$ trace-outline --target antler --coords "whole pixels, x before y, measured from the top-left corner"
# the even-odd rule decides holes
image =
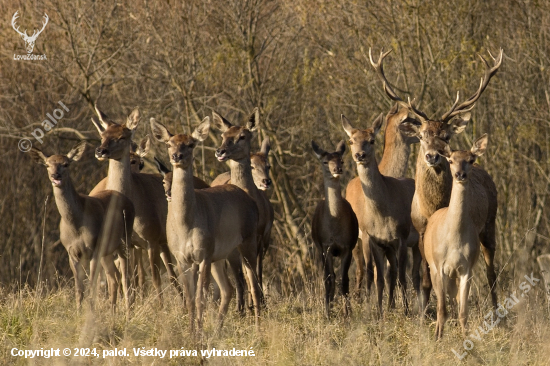
[[[30,39],[35,40],[38,36],[45,28],[48,23],[49,19],[48,15],[45,12],[44,19],[45,17],[45,22],[43,22],[43,26],[41,30],[39,31],[34,30],[34,32],[32,36],[28,38],[32,38]]]
[[[25,33],[23,33],[19,31],[19,27],[16,27],[16,21],[19,17],[18,12],[17,10],[16,13],[13,15],[11,24],[12,24],[13,29],[19,34],[24,37],[28,37],[28,35],[26,33],[27,30],[25,30]]]
[[[459,114],[464,113],[470,111],[474,107],[476,102],[486,88],[491,78],[495,75],[502,63],[503,53],[503,49],[500,49],[499,55],[497,58],[493,57],[491,53],[489,53],[494,62],[494,66],[491,68],[486,60],[482,56],[478,54],[485,66],[485,73],[481,80],[480,86],[476,92],[467,100],[459,105],[458,104],[459,98],[459,94],[457,91],[457,98],[451,109],[442,116],[442,121],[447,122],[454,117]]]
[[[375,63],[372,57],[372,51],[369,47],[369,56],[370,62],[373,67],[376,71],[379,77],[383,83],[383,88],[385,92],[391,99],[395,101],[402,106],[409,109],[413,114],[417,115],[417,117],[423,121],[429,119],[426,114],[419,110],[415,108],[414,103],[414,98],[412,102],[409,98],[408,103],[402,100],[391,87],[385,76],[383,69],[383,61],[386,56],[392,52],[391,49],[385,53],[381,51],[378,61]]]

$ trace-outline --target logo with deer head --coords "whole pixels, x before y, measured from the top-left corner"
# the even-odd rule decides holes
[[[16,21],[19,16],[17,10],[12,19],[11,23],[13,28],[24,40],[26,49],[28,54],[32,54],[35,44],[37,38],[47,25],[49,19],[47,14],[44,15],[45,21],[43,24],[42,28],[38,31],[35,29],[31,37],[28,35],[26,30],[23,32],[19,31],[19,26],[16,25]]]

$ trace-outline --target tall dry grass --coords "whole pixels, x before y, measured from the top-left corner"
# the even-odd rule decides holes
[[[194,339],[188,332],[188,317],[181,300],[165,280],[164,307],[160,308],[153,294],[139,297],[127,320],[121,307],[111,315],[106,297],[97,300],[95,312],[88,305],[79,315],[75,308],[72,283],[60,279],[55,291],[44,291],[38,297],[36,289],[24,288],[17,291],[3,291],[0,307],[0,338],[3,350],[0,354],[0,365],[189,365],[201,363],[200,357],[153,357],[134,357],[132,349],[140,347],[168,350],[235,349],[254,349],[255,357],[213,357],[202,360],[205,364],[312,365],[457,365],[547,365],[550,358],[550,314],[541,276],[535,272],[535,277],[541,278],[541,282],[512,308],[502,324],[482,336],[480,341],[473,340],[475,346],[461,362],[451,350],[462,353],[464,338],[456,320],[448,320],[444,339],[438,342],[434,341],[435,313],[433,296],[429,311],[431,318],[421,324],[417,314],[416,301],[412,301],[413,316],[405,316],[400,305],[394,311],[387,311],[384,321],[377,320],[374,301],[365,298],[362,304],[352,300],[353,314],[348,320],[342,317],[342,303],[336,300],[332,320],[324,318],[321,283],[312,284],[305,290],[287,298],[273,294],[268,299],[268,309],[263,313],[260,333],[255,333],[252,315],[242,318],[230,310],[221,333],[215,332],[216,305],[208,298],[203,337]],[[480,327],[486,328],[485,314],[490,313],[483,262],[478,264],[471,291],[469,325],[472,333]],[[19,349],[80,348],[96,348],[100,357],[62,357],[27,359],[10,356],[13,346]],[[499,300],[518,290],[524,274],[519,273],[513,278],[503,270],[500,277]],[[129,356],[102,358],[102,351],[125,347]]]

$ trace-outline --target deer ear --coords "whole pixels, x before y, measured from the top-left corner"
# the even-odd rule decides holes
[[[170,172],[170,169],[165,165],[156,157],[154,157],[154,160],[157,168],[160,174],[163,176]]]
[[[256,130],[259,126],[259,109],[256,107],[252,113],[249,117],[246,127],[248,130],[252,132]]]
[[[130,114],[127,119],[127,122],[125,123],[125,127],[133,131],[136,129],[140,121],[140,115],[139,110],[140,109],[136,108]]]
[[[32,147],[30,151],[29,150],[30,155],[34,162],[38,163],[39,164],[46,165],[46,161],[47,157],[42,153],[42,151],[34,147]]]
[[[108,126],[100,121],[102,120],[96,121],[92,116],[91,120],[94,125],[100,134],[104,132],[107,127]]]
[[[439,154],[447,158],[448,159],[451,157],[452,151],[449,144],[444,144],[442,147],[437,150]]]
[[[347,118],[342,114],[341,117],[342,125],[346,133],[349,137],[351,137],[354,129]]]
[[[471,118],[471,114],[472,113],[468,112],[459,116],[452,121],[450,122],[451,130],[452,134],[459,134],[463,132]]]
[[[73,147],[70,152],[66,154],[67,158],[73,161],[77,161],[81,159],[85,150],[86,146],[86,142],[84,141],[80,141]]]
[[[384,121],[384,115],[382,112],[375,120],[373,123],[372,127],[374,131],[374,134],[377,135],[380,130],[382,125]]]
[[[144,157],[148,154],[150,147],[150,139],[148,134],[140,143],[138,148],[136,151],[136,152],[139,156],[143,158]]]
[[[161,142],[167,143],[169,140],[173,135],[169,132],[165,126],[158,122],[153,118],[150,119],[151,128],[154,138]]]
[[[223,133],[233,126],[230,122],[223,117],[217,113],[213,111],[212,113],[213,115],[213,120],[214,126],[218,129]]]
[[[404,135],[408,137],[417,137],[419,134],[419,126],[415,123],[409,121],[405,121],[405,122],[399,124],[398,128],[400,132]]]
[[[336,148],[336,152],[342,156],[344,155],[346,149],[346,145],[344,140],[341,140],[338,144]]]
[[[473,154],[479,157],[485,153],[488,143],[488,136],[489,135],[485,134],[479,138],[475,141],[471,149],[472,154]]]
[[[210,119],[207,115],[203,120],[200,125],[196,127],[192,134],[193,138],[199,141],[205,141],[208,136],[209,131],[210,127]]]
[[[271,148],[270,140],[269,137],[266,137],[262,142],[261,148],[260,152],[266,156],[267,157]]]
[[[94,104],[94,108],[96,112],[97,116],[99,120],[99,125],[92,117],[92,121],[100,133],[107,129],[111,122],[108,121],[108,118],[106,114],[99,110],[96,104]],[[102,127],[97,127],[100,126]]]
[[[312,148],[317,158],[320,159],[325,155],[328,154],[321,148],[320,148],[316,142],[312,140],[311,143]]]

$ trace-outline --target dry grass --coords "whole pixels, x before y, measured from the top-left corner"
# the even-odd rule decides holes
[[[3,293],[0,309],[0,334],[3,351],[0,355],[0,364],[64,365],[69,364],[100,365],[162,365],[199,364],[201,357],[167,358],[133,356],[133,347],[169,349],[253,349],[256,357],[211,357],[205,363],[222,364],[332,365],[337,364],[363,365],[367,364],[402,365],[435,364],[439,365],[474,364],[499,365],[547,365],[550,356],[548,303],[544,297],[542,284],[529,293],[506,317],[506,323],[483,335],[480,341],[475,341],[473,350],[460,362],[450,349],[462,350],[463,336],[455,321],[448,322],[443,340],[435,343],[433,336],[434,323],[431,319],[421,325],[416,315],[404,317],[401,307],[387,314],[384,321],[376,321],[373,301],[353,302],[353,313],[350,319],[344,320],[339,313],[342,307],[340,303],[335,304],[333,320],[328,321],[324,318],[321,292],[317,288],[290,298],[269,298],[269,311],[263,313],[261,334],[256,334],[251,316],[242,319],[231,311],[220,334],[214,332],[215,307],[210,300],[205,316],[205,334],[203,340],[193,340],[187,331],[188,319],[182,303],[170,287],[165,290],[165,306],[161,309],[152,295],[139,299],[127,322],[121,310],[114,316],[110,314],[106,299],[100,299],[94,314],[88,309],[79,314],[75,310],[72,286],[64,284],[61,289],[38,296],[35,291],[28,289]],[[97,349],[101,357],[60,357],[30,360],[12,357],[10,352],[13,347],[24,349],[89,347]],[[483,317],[489,310],[485,297],[476,292],[480,281],[474,280],[469,323],[472,331],[485,324]],[[102,349],[127,348],[128,357],[102,358]],[[519,282],[510,281],[510,286],[499,293],[499,299],[518,288]]]

